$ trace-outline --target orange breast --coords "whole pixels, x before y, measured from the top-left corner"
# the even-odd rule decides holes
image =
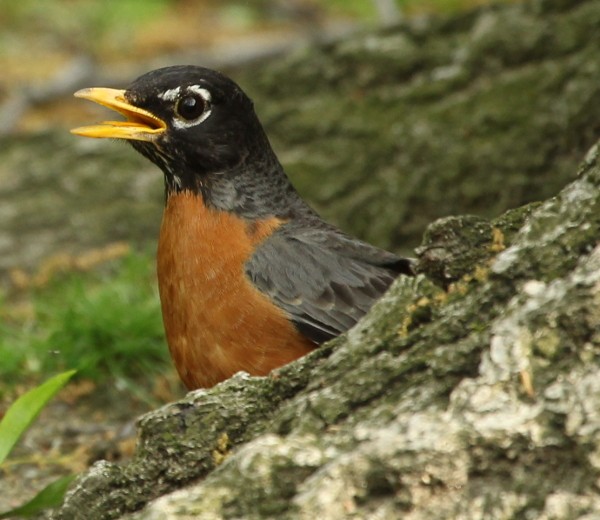
[[[244,265],[258,244],[268,237],[282,222],[276,218],[249,223],[229,213],[206,208],[200,196],[185,192],[169,196],[164,213],[158,248],[157,265],[162,312],[169,349],[180,376],[188,388],[209,387],[243,370],[253,375],[263,375],[309,352],[316,346],[298,332],[283,311],[255,288],[244,273]]]

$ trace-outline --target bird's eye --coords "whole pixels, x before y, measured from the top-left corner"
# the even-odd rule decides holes
[[[175,109],[178,116],[185,120],[190,121],[197,119],[204,113],[207,108],[207,101],[201,96],[197,94],[192,95],[187,95],[178,100]]]

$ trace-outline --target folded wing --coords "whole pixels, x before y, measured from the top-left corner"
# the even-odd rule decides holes
[[[246,274],[260,291],[266,294],[281,308],[286,311],[299,330],[312,341],[319,344],[339,335],[354,325],[384,293],[400,273],[412,274],[411,261],[375,247],[336,231],[318,229],[296,230],[287,234],[284,226],[261,244],[246,265]]]

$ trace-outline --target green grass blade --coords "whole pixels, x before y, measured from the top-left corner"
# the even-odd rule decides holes
[[[37,515],[47,509],[57,507],[61,505],[65,494],[70,484],[77,475],[67,475],[56,480],[45,487],[31,500],[25,504],[11,510],[0,513],[0,519],[15,517],[28,517]]]
[[[20,397],[10,406],[0,424],[0,465],[3,462],[15,444],[23,433],[29,426],[37,416],[45,405],[69,380],[76,371],[72,370],[57,375],[51,378],[39,386],[29,391]]]

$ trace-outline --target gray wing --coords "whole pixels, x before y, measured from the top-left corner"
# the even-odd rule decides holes
[[[259,246],[246,265],[246,273],[255,286],[288,314],[299,330],[308,338],[318,344],[337,336],[352,327],[382,295],[400,273],[412,274],[411,261],[400,257],[343,234],[329,230],[309,230],[302,232],[286,233],[278,231]]]

